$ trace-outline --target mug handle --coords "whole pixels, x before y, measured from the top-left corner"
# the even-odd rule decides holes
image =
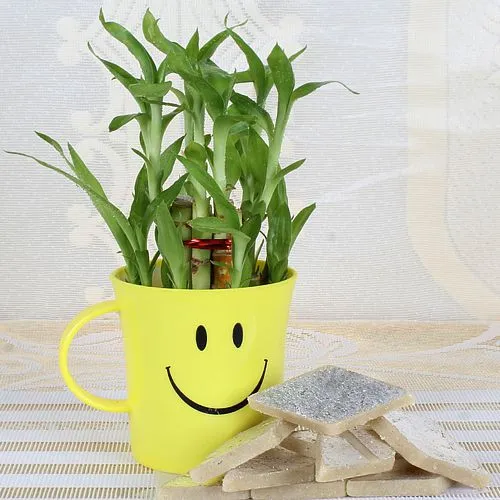
[[[71,342],[80,329],[87,323],[98,316],[113,312],[118,312],[120,307],[116,300],[112,300],[93,305],[80,312],[68,325],[64,332],[60,343],[59,352],[59,365],[62,376],[66,384],[73,394],[83,402],[90,406],[100,410],[111,412],[128,412],[129,408],[127,400],[118,400],[105,398],[94,395],[82,388],[74,379],[69,370],[68,363],[68,354]]]

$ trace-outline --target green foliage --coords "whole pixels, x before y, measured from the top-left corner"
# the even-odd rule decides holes
[[[138,82],[129,86],[130,90],[134,96],[150,100],[156,100],[160,99],[167,94],[170,90],[172,86],[172,82],[153,83],[143,82]]]
[[[289,59],[279,45],[275,45],[268,58],[268,62],[272,75],[278,94],[279,102],[287,105],[295,88],[295,76]]]
[[[120,115],[113,118],[109,125],[109,133],[117,130],[124,126],[128,123],[135,119],[137,119],[141,117],[145,117],[145,115],[141,113],[135,113],[137,114]]]
[[[230,37],[234,40],[236,44],[244,54],[249,66],[249,74],[255,89],[258,104],[262,105],[266,96],[265,92],[266,86],[266,74],[264,65],[256,53],[238,34],[231,29],[228,29]]]
[[[156,211],[155,223],[157,228],[157,236],[156,240],[159,251],[168,270],[168,275],[172,283],[175,288],[187,288],[189,273],[189,269],[185,257],[183,241],[180,233],[181,229],[177,227],[170,213],[170,205],[165,202],[161,202]]]
[[[290,245],[292,248],[299,234],[313,212],[316,208],[316,204],[311,204],[303,209],[293,218],[291,232],[292,230],[291,239],[291,243]]]
[[[153,222],[157,216],[159,206],[161,205],[170,207],[175,200],[180,194],[188,175],[184,174],[168,188],[160,193],[158,196],[149,203],[143,213],[141,224],[142,233],[146,239]]]
[[[190,175],[205,188],[214,201],[218,216],[225,220],[226,224],[234,229],[239,228],[239,220],[237,210],[227,197],[225,193],[208,173],[196,163],[184,157],[178,157],[183,164]]]
[[[160,158],[161,168],[161,186],[166,181],[172,172],[175,162],[179,153],[181,149],[184,138],[184,136],[182,136],[166,148],[162,153]]]
[[[144,47],[131,33],[118,23],[106,21],[102,10],[102,8],[99,15],[99,19],[107,32],[117,40],[126,46],[129,51],[135,58],[138,62],[142,70],[144,77],[147,82],[154,82],[156,75],[156,69],[154,61],[148,52]]]
[[[137,147],[132,147],[140,162],[128,218],[109,200],[101,184],[72,145],[67,144],[67,151],[53,138],[40,132],[36,134],[57,152],[71,173],[30,155],[14,152],[9,153],[29,158],[66,178],[86,192],[113,235],[125,260],[128,281],[150,287],[155,266],[159,267],[163,286],[178,288],[210,288],[210,252],[198,249],[192,251],[184,245],[183,239],[212,237],[232,239],[232,263],[230,269],[233,288],[264,283],[275,283],[287,278],[290,252],[300,232],[315,209],[315,203],[305,207],[294,217],[290,214],[285,177],[303,165],[305,158],[281,168],[280,157],[286,127],[294,104],[326,84],[337,83],[353,93],[357,93],[339,81],[308,82],[296,87],[292,63],[305,52],[306,47],[289,57],[278,44],[267,57],[267,65],[236,30],[246,22],[230,27],[225,19],[223,30],[203,44],[197,29],[185,47],[165,36],[153,14],[147,9],[142,22],[143,35],[152,48],[161,52],[160,65],[156,65],[155,56],[129,31],[118,23],[106,20],[101,9],[99,19],[105,31],[127,49],[139,73],[135,75],[120,66],[97,55],[89,44],[90,51],[133,97],[138,105],[137,112],[116,116],[109,122],[109,131],[113,132],[136,120],[140,129]],[[244,71],[230,72],[218,66],[214,60],[217,50],[225,42],[234,44],[244,56],[248,67]],[[172,120],[183,114],[185,134],[164,145]],[[266,109],[266,99],[274,87],[278,95],[278,105],[275,113]],[[239,186],[243,193],[241,206],[234,205],[230,194]],[[255,98],[241,93],[240,83],[251,83],[255,91]],[[257,262],[265,240],[267,253],[263,273]],[[166,78],[173,74],[179,76],[184,85],[181,90]],[[150,230],[154,226],[156,249],[148,246]],[[172,181],[177,161],[185,174]],[[268,224],[267,235],[262,231],[265,220]]]
[[[281,281],[286,278],[288,266],[288,258],[291,246],[292,228],[290,212],[286,203],[282,203],[274,210],[270,211],[268,215],[269,229],[267,237],[267,262],[269,277],[269,281],[273,283]]]
[[[231,97],[231,101],[241,115],[246,115],[254,117],[257,125],[266,132],[269,139],[274,135],[274,124],[271,117],[268,112],[249,97],[239,93],[233,92]]]

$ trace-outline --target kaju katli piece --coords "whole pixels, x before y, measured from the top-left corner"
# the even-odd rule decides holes
[[[296,429],[295,425],[281,420],[271,419],[267,419],[259,424],[249,429],[238,434],[229,440],[207,457],[205,461],[190,471],[191,478],[196,482],[202,484],[220,476],[246,462],[277,446]]]
[[[294,484],[313,481],[315,472],[315,460],[309,457],[305,457],[281,447],[277,447],[266,452],[258,456],[234,469],[227,472],[223,480],[223,490],[228,492]]]
[[[346,491],[348,496],[357,497],[373,497],[410,496],[419,497],[440,495],[446,491],[453,483],[453,481],[445,477],[422,470],[413,466],[402,459],[397,459],[393,470],[383,473],[354,478],[347,481]]]
[[[178,476],[162,484],[157,486],[156,496],[156,500],[245,500],[250,498],[250,491],[240,491],[229,493],[223,491],[220,483],[208,486],[200,485],[196,483],[187,476]]]
[[[326,483],[320,483],[312,482],[267,488],[257,489],[251,491],[251,498],[254,500],[291,500],[320,499],[330,499],[346,496],[346,483],[343,481],[338,481]]]
[[[281,443],[282,447],[306,457],[316,458],[317,452],[317,435],[313,431],[307,430],[298,430],[292,434]]]
[[[403,389],[386,383],[339,367],[325,366],[289,380],[253,395],[248,398],[250,407],[262,413],[289,421],[326,435],[336,435],[363,424],[388,412],[414,403],[414,398]]]
[[[321,482],[334,481],[384,472],[392,469],[395,461],[395,452],[372,431],[361,429],[356,429],[344,433],[339,436],[319,436],[316,465],[316,481]]]
[[[482,469],[480,464],[473,455],[464,450],[457,442],[440,427],[438,423],[409,412],[399,411],[394,411],[369,423],[371,428],[406,460],[415,466],[433,473],[442,475],[465,485],[477,488],[483,488],[488,485],[490,478],[488,473]]]

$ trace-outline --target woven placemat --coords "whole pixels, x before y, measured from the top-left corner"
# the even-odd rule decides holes
[[[85,406],[63,387],[57,368],[57,345],[62,323],[38,324],[15,322],[2,325],[0,329],[0,499],[89,499],[155,498],[153,472],[135,463],[129,452],[127,415],[100,412]],[[330,362],[407,387],[415,394],[417,403],[411,410],[441,421],[446,429],[482,462],[493,478],[491,486],[480,492],[456,485],[440,498],[500,498],[500,342],[498,325],[474,324],[446,324],[366,323],[298,324],[289,329],[287,348],[287,377]],[[72,354],[72,362],[77,379],[86,387],[107,397],[122,397],[125,393],[120,332],[116,322],[95,322],[76,342]]]

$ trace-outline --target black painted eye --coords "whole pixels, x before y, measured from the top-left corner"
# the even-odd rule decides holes
[[[234,345],[238,348],[242,345],[243,341],[243,328],[241,324],[237,322],[233,328],[233,341]]]
[[[196,334],[196,343],[199,350],[202,351],[206,348],[207,342],[207,332],[204,326],[202,325],[201,325],[197,327]]]

